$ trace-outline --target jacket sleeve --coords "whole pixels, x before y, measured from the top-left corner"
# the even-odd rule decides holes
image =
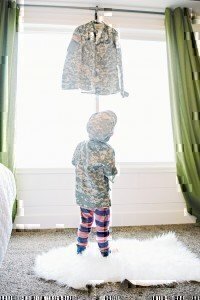
[[[109,180],[113,182],[116,174],[118,173],[118,171],[115,165],[115,153],[113,149],[111,148],[109,148],[105,156],[103,164],[104,175],[109,178]]]
[[[122,59],[121,46],[120,48],[119,37],[118,33],[115,29],[114,38],[116,50],[117,60],[117,64],[119,72],[120,82],[121,94],[123,98],[129,96],[129,93],[124,90],[124,85],[123,72]]]
[[[80,156],[80,151],[82,143],[79,143],[76,148],[73,154],[72,160],[71,163],[72,161],[72,165],[76,166]]]
[[[77,27],[74,31],[70,42],[67,49],[67,52],[64,63],[62,75],[62,88],[63,90],[72,89],[77,89],[79,88],[78,84],[81,64],[81,32],[79,27]]]

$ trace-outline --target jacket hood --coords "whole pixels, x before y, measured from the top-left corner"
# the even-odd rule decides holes
[[[95,113],[91,116],[87,124],[87,130],[90,139],[103,142],[107,142],[113,134],[114,128],[117,122],[117,118],[116,114],[112,111],[108,110],[100,112],[96,113]]]

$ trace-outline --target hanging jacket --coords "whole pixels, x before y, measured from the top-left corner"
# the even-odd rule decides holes
[[[102,22],[102,29],[96,29],[95,25],[95,21],[91,21],[83,25],[79,26],[74,30],[73,35],[68,47],[63,69],[62,78],[62,89],[66,90],[73,89],[80,89],[86,92],[98,95],[108,95],[120,92],[123,98],[129,95],[124,89],[122,59],[121,50],[119,42],[118,33],[115,29]]]
[[[115,153],[112,147],[107,142],[113,134],[114,127],[117,121],[116,115],[111,111],[107,110],[102,112],[96,113],[91,116],[87,124],[87,131],[89,135],[89,140],[80,142],[77,146],[73,154],[72,163],[76,168],[75,172],[76,174],[76,202],[79,206],[90,209],[94,209],[98,207],[106,207],[111,206],[109,181],[114,181],[115,176],[118,172],[115,165]]]

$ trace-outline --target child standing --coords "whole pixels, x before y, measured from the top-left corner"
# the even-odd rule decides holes
[[[80,142],[77,146],[73,154],[72,163],[76,168],[76,203],[80,206],[81,222],[77,232],[77,254],[81,253],[87,248],[89,234],[95,217],[96,229],[96,238],[102,256],[108,256],[111,252],[108,241],[109,235],[110,210],[111,202],[109,193],[110,189],[109,184],[109,180],[113,182],[115,176],[118,172],[115,165],[115,153],[112,147],[107,143],[112,135],[117,121],[117,117],[114,112],[107,110],[92,115],[87,124],[87,131],[89,135],[89,140]]]

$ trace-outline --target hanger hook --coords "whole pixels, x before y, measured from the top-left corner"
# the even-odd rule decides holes
[[[95,11],[95,21],[99,20],[98,19],[98,6],[96,6]]]

